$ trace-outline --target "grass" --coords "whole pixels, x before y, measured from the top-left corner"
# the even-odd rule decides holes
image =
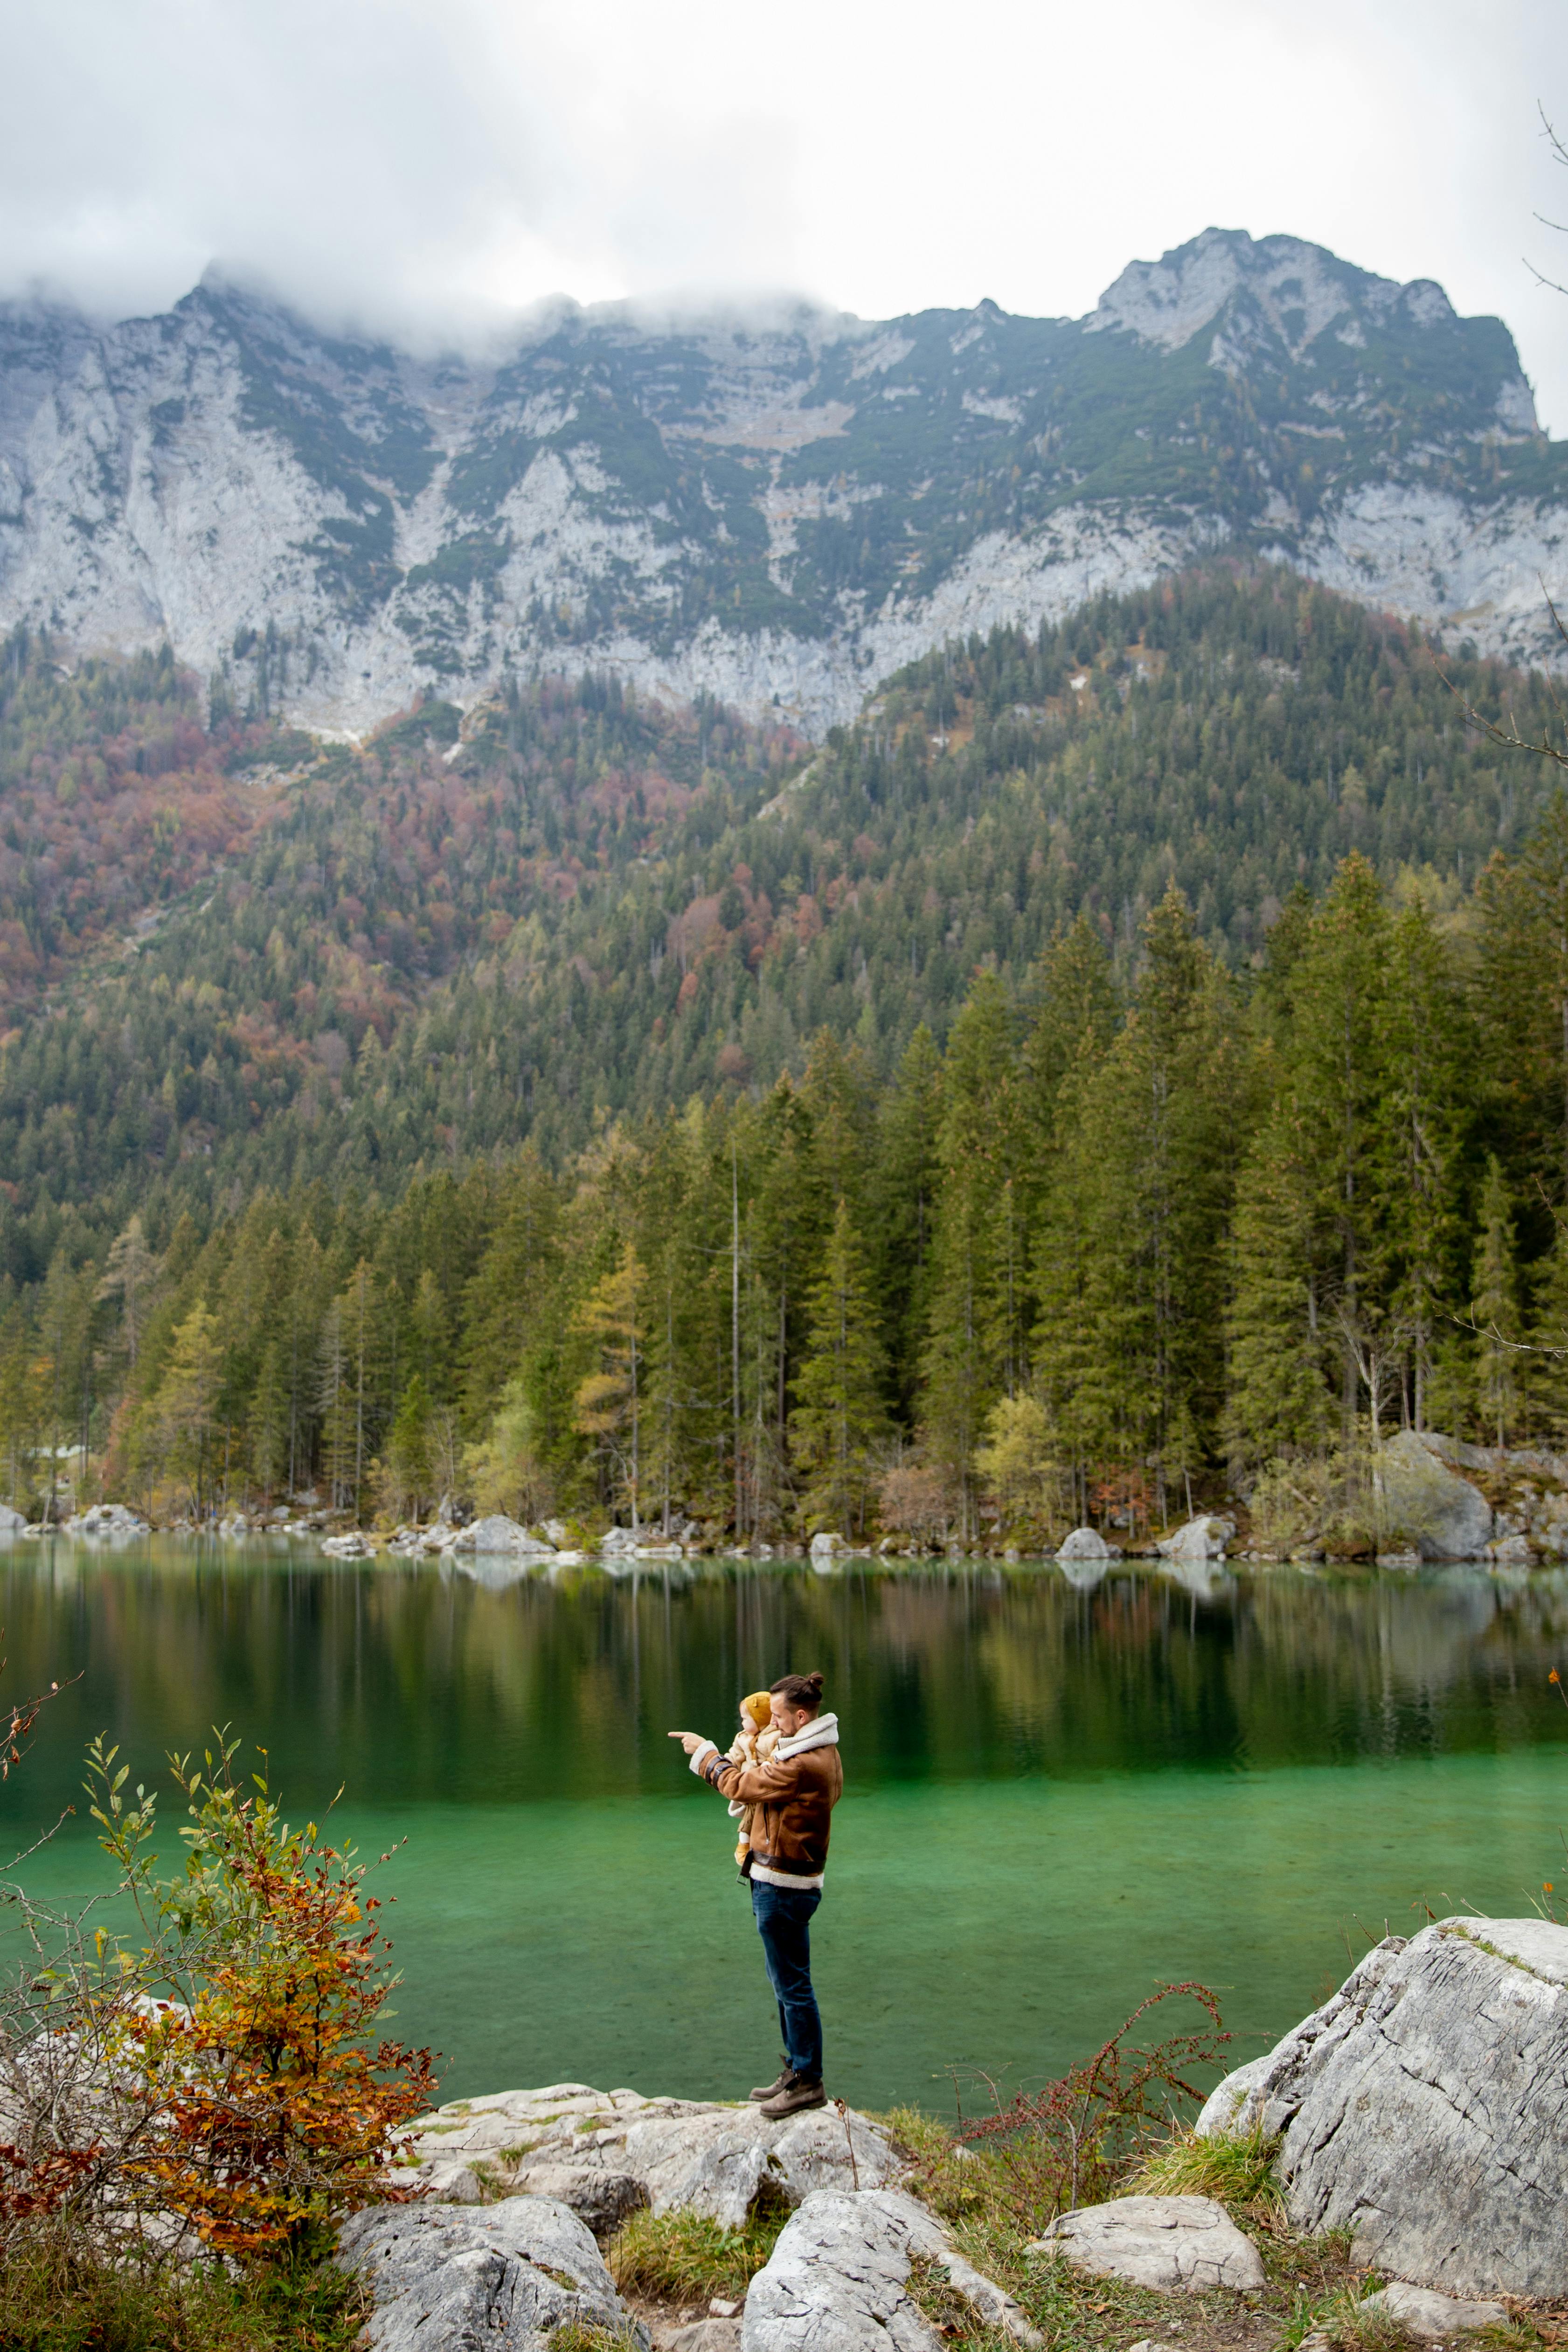
[[[1362,2299],[1378,2281],[1355,2261],[1348,2235],[1298,2240],[1289,2232],[1269,2140],[1250,2133],[1204,2142],[1179,2129],[1133,2151],[1110,2193],[1199,2194],[1220,2201],[1258,2246],[1268,2280],[1264,2290],[1246,2296],[1222,2292],[1174,2296],[1079,2272],[1060,2256],[1028,2250],[1052,2215],[1019,2208],[1019,2172],[984,2140],[966,2148],[930,2116],[904,2109],[883,2119],[909,2162],[908,2186],[945,2221],[956,2249],[1016,2298],[1050,2352],[1125,2352],[1142,2338],[1177,2343],[1186,2352],[1292,2352],[1310,2335],[1322,2336],[1340,2352],[1415,2352],[1414,2338],[1385,2313],[1361,2311]],[[911,2273],[911,2294],[943,2341],[960,2352],[1019,2352],[1012,2337],[986,2323],[956,2294],[940,2265],[924,2263]],[[1517,2352],[1540,2346],[1539,2336],[1510,2330],[1503,2340]]]
[[[255,2268],[234,2277],[215,2263],[163,2265],[151,2275],[85,2261],[44,2242],[12,2246],[0,2254],[0,2352],[350,2352],[360,2341],[369,2306],[360,2284],[328,2267]]]
[[[1152,2151],[1127,2182],[1124,2194],[1202,2195],[1220,2202],[1237,2216],[1268,2231],[1282,2231],[1286,2225],[1284,2201],[1273,2167],[1278,2141],[1258,2128],[1247,2134],[1199,2137],[1189,2131],[1174,2132],[1168,2142]]]
[[[707,2301],[714,2296],[739,2299],[768,2260],[788,2214],[781,2200],[765,2205],[761,2202],[742,2230],[726,2230],[710,2219],[685,2210],[656,2216],[647,2208],[631,2214],[606,2250],[606,2260],[619,2288],[656,2301],[681,2304]]]

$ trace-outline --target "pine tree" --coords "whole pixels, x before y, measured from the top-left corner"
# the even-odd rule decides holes
[[[810,1528],[864,1530],[874,1445],[886,1423],[880,1391],[882,1363],[867,1256],[846,1200],[840,1197],[819,1274],[806,1294],[806,1346],[795,1382],[790,1433],[795,1464],[805,1483],[801,1515]]]
[[[966,1535],[974,1525],[973,1462],[986,1418],[998,1395],[1012,1392],[1026,1374],[1027,1333],[1033,1319],[1030,1238],[1020,1211],[1017,1184],[1023,1134],[1013,1021],[1004,988],[994,971],[980,972],[951,1033],[944,1066],[938,1145],[939,1183],[934,1217],[926,1339],[921,1356],[921,1427],[928,1456],[950,1484]]]
[[[27,1508],[38,1490],[37,1458],[47,1417],[46,1389],[49,1367],[38,1358],[36,1339],[22,1304],[13,1297],[0,1322],[0,1458],[4,1463],[5,1491],[14,1507]]]
[[[1568,793],[1556,792],[1521,854],[1514,862],[1497,852],[1478,880],[1476,901],[1480,919],[1480,965],[1476,993],[1500,1121],[1513,1150],[1557,1199],[1568,1192]]]
[[[1237,1471],[1246,1477],[1275,1458],[1321,1450],[1331,1434],[1331,1397],[1324,1376],[1331,1338],[1322,1327],[1313,1247],[1311,1147],[1290,1105],[1278,1101],[1248,1153],[1239,1178],[1229,1245],[1229,1296],[1226,1318],[1228,1371],[1224,1437]]]
[[[465,1294],[460,1358],[462,1395],[470,1427],[484,1425],[507,1383],[516,1375],[526,1349],[538,1339],[540,1318],[561,1280],[562,1188],[542,1164],[537,1147],[528,1142],[506,1173],[498,1223]]]
[[[317,1353],[318,1381],[314,1402],[321,1427],[321,1473],[327,1483],[331,1507],[342,1510],[354,1493],[355,1429],[350,1353],[345,1339],[342,1301],[334,1297],[321,1322]]]
[[[266,1497],[270,1499],[288,1475],[289,1446],[289,1391],[283,1343],[276,1338],[265,1347],[247,1402],[246,1419],[247,1447],[251,1472]]]
[[[1489,1155],[1480,1206],[1480,1228],[1474,1267],[1471,1319],[1477,1332],[1475,1368],[1477,1413],[1481,1428],[1500,1452],[1504,1448],[1518,1411],[1521,1386],[1520,1325],[1514,1224],[1506,1184],[1498,1158]]]
[[[1460,1076],[1468,1059],[1461,1006],[1449,957],[1420,902],[1405,908],[1393,924],[1387,981],[1386,1082],[1380,1118],[1382,1133],[1376,1180],[1385,1205],[1384,1238],[1388,1320],[1403,1339],[1409,1360],[1405,1405],[1415,1428],[1425,1427],[1436,1346],[1442,1328],[1455,1223],[1451,1197],[1461,1120]]]
[[[1251,1119],[1252,1083],[1227,983],[1197,938],[1185,903],[1173,888],[1146,921],[1143,963],[1124,1028],[1075,1095],[1076,1119],[1058,1170],[1058,1197],[1048,1212],[1039,1280],[1048,1290],[1040,1343],[1043,1386],[1077,1452],[1086,1446],[1103,1482],[1121,1487],[1129,1512],[1142,1508],[1145,1470],[1156,1474],[1152,1504],[1162,1518],[1200,1468],[1216,1437],[1224,1397],[1223,1252],[1238,1151]],[[1079,1392],[1062,1412],[1068,1381]]]
[[[868,1220],[868,1236],[886,1330],[892,1402],[906,1419],[913,1417],[920,1338],[927,1315],[932,1229],[940,1171],[938,1143],[941,1117],[942,1058],[928,1026],[919,1024],[880,1102]]]
[[[110,1248],[97,1294],[100,1298],[118,1297],[121,1304],[121,1341],[129,1372],[134,1376],[142,1336],[154,1303],[160,1264],[147,1243],[141,1215],[133,1214]]]
[[[1521,1378],[1532,1421],[1560,1451],[1568,1440],[1568,1219],[1559,1213],[1553,1216],[1552,1244],[1543,1260],[1538,1263],[1530,1331],[1531,1352],[1521,1360]]]
[[[1057,1139],[1058,1097],[1068,1074],[1094,1067],[1109,1049],[1117,1028],[1121,1008],[1110,965],[1102,942],[1087,915],[1080,910],[1068,927],[1058,926],[1025,987],[1026,1006],[1033,1005],[1022,1049],[1025,1114],[1029,1125],[1031,1159],[1043,1170]]]
[[[1375,875],[1359,853],[1344,860],[1311,922],[1309,939],[1291,971],[1292,1018],[1283,1055],[1287,1083],[1310,1150],[1325,1318],[1339,1330],[1342,1443],[1353,1444],[1363,1362],[1382,1351],[1392,1289],[1386,1107],[1391,1089],[1388,1005],[1392,926]]]
[[[430,1499],[434,1485],[431,1444],[432,1406],[422,1375],[416,1371],[406,1383],[389,1433],[381,1481],[383,1494],[395,1515],[418,1519],[425,1504]]]

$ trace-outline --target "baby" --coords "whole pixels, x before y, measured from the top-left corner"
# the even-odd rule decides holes
[[[780,1736],[772,1724],[771,1696],[765,1691],[748,1696],[740,1705],[740,1731],[727,1754],[731,1761],[755,1763],[764,1761],[774,1752]],[[731,1801],[728,1811],[739,1823],[735,1860],[738,1868],[743,1867],[750,1847],[750,1834],[755,1807]]]

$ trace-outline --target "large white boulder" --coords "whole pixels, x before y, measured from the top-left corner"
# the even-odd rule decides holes
[[[1226,1544],[1235,1537],[1235,1520],[1224,1516],[1200,1515],[1190,1519],[1171,1536],[1158,1542],[1155,1549],[1163,1559],[1180,1563],[1224,1559]]]
[[[808,2196],[781,2232],[768,2263],[751,2283],[742,2315],[742,2352],[940,2352],[941,2338],[909,2291],[910,2272],[917,2256],[942,2265],[950,2284],[984,2323],[1033,2347],[1042,2342],[1016,2301],[958,2254],[937,2220],[911,2198],[899,2190],[870,2189],[858,2191],[822,2190]]]
[[[1198,2195],[1127,2196],[1058,2216],[1030,2250],[1063,2254],[1074,2266],[1096,2274],[1121,2277],[1142,2286],[1166,2292],[1205,2292],[1213,2289],[1254,2290],[1265,2285],[1267,2277],[1258,2250],[1216,2201]]]
[[[374,2352],[542,2352],[552,2332],[565,2325],[605,2330],[640,2352],[648,2352],[648,2332],[624,2307],[593,2236],[577,2217],[554,2200],[524,2195],[479,2209],[431,2204],[373,2208],[351,2219],[340,2232],[337,2261],[370,2286],[374,2306],[364,2339]]]
[[[1568,2292],[1568,1928],[1543,1920],[1455,1917],[1432,1925],[1406,1943],[1392,1937],[1368,1954],[1337,1994],[1285,2037],[1271,2053],[1228,2076],[1205,2105],[1197,2129],[1283,2134],[1279,2165],[1292,2221],[1301,2231],[1353,2230],[1358,2257],[1410,2283],[1461,2296],[1508,2294],[1559,2298]]]
[[[560,2199],[594,2228],[610,2227],[637,2205],[649,2204],[658,2214],[685,2207],[731,2229],[742,2226],[764,2184],[792,2206],[824,2188],[879,2187],[894,2176],[898,2162],[885,2133],[852,2110],[818,2109],[782,2119],[765,2117],[759,2107],[645,2097],[632,2089],[604,2094],[576,2083],[450,2103],[414,2126],[413,2153],[434,2195],[465,2168],[483,2171],[502,2187]]]
[[[1375,1472],[1384,1523],[1415,1544],[1425,1559],[1468,1559],[1483,1557],[1495,1531],[1492,1506],[1477,1486],[1439,1458],[1432,1444],[1415,1432],[1398,1432],[1380,1450]]]
[[[1059,1562],[1108,1562],[1121,1557],[1120,1552],[1110,1545],[1097,1528],[1090,1526],[1081,1526],[1073,1529],[1064,1539],[1055,1556]]]
[[[9,1539],[21,1535],[25,1532],[27,1523],[23,1514],[7,1505],[0,1505],[0,1540]]]
[[[546,1559],[554,1557],[554,1547],[532,1536],[518,1522],[503,1514],[493,1514],[479,1519],[459,1530],[451,1548],[457,1552]]]

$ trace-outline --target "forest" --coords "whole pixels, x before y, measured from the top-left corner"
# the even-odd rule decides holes
[[[94,956],[10,1034],[1,1066],[0,1483],[30,1516],[56,1507],[62,1448],[87,1449],[86,1485],[170,1515],[267,1506],[310,1490],[351,1519],[406,1522],[451,1496],[530,1522],[684,1524],[763,1542],[828,1528],[918,1544],[1037,1544],[1083,1518],[1146,1535],[1202,1502],[1248,1499],[1258,1524],[1365,1548],[1370,1451],[1401,1424],[1498,1443],[1567,1442],[1568,814],[1543,764],[1500,751],[1466,720],[1466,704],[1535,730],[1551,712],[1542,683],[1455,658],[1286,575],[1229,571],[1164,583],[1028,638],[1008,630],[918,664],[819,752],[710,707],[663,713],[596,679],[514,688],[478,715],[426,704],[359,754],[290,742],[263,711],[209,716],[198,766],[294,779],[132,957]],[[29,652],[13,668],[37,703],[51,691]]]
[[[1467,726],[1459,700],[1534,731],[1552,716],[1542,681],[1456,654],[1441,670],[1419,636],[1282,572],[1228,569],[1168,579],[1032,635],[1003,629],[916,663],[815,754],[785,726],[752,727],[711,703],[670,710],[603,677],[520,681],[468,713],[427,701],[358,750],[293,737],[261,708],[209,716],[206,764],[266,803],[250,833],[197,875],[165,873],[150,904],[133,874],[117,903],[142,908],[127,936],[91,918],[123,872],[100,841],[77,933],[17,882],[8,909],[64,977],[16,1012],[0,1064],[0,1268],[30,1289],[58,1250],[99,1260],[134,1209],[162,1236],[185,1213],[204,1230],[252,1192],[313,1182],[392,1200],[416,1173],[534,1143],[552,1168],[588,1144],[602,1122],[684,1108],[693,1095],[764,1094],[826,1027],[889,1082],[922,1021],[942,1045],[981,965],[1015,984],[1080,910],[1098,929],[1125,991],[1148,914],[1174,880],[1209,950],[1245,975],[1298,884],[1321,895],[1343,856],[1359,850],[1390,887],[1414,876],[1436,913],[1458,903],[1494,849],[1519,850],[1550,788],[1541,763],[1507,760]],[[71,769],[91,798],[95,731],[35,642],[0,726],[0,814],[31,845],[57,830],[51,773]],[[11,709],[28,714],[5,761]]]
[[[1062,927],[1015,987],[982,969],[940,1046],[922,1024],[884,1082],[857,1044],[819,1034],[798,1077],[605,1126],[584,1149],[551,1167],[535,1148],[414,1179],[390,1205],[314,1184],[255,1193],[204,1234],[185,1212],[158,1251],[134,1213],[100,1264],[55,1256],[33,1298],[13,1293],[0,1326],[0,1432],[11,1490],[29,1511],[52,1448],[84,1441],[101,1451],[104,1487],[166,1511],[262,1504],[310,1486],[350,1516],[405,1522],[453,1494],[529,1522],[700,1519],[751,1541],[826,1528],[927,1541],[1039,1541],[1086,1517],[1143,1532],[1224,1494],[1305,1498],[1353,1545],[1367,1448],[1393,1426],[1437,1426],[1491,1444],[1568,1434],[1568,1230],[1557,1214],[1568,1178],[1568,806],[1557,802],[1517,859],[1497,855],[1447,918],[1350,855],[1320,898],[1293,894],[1248,984],[1214,955],[1174,885],[1148,915],[1129,986],[1087,916]]]

